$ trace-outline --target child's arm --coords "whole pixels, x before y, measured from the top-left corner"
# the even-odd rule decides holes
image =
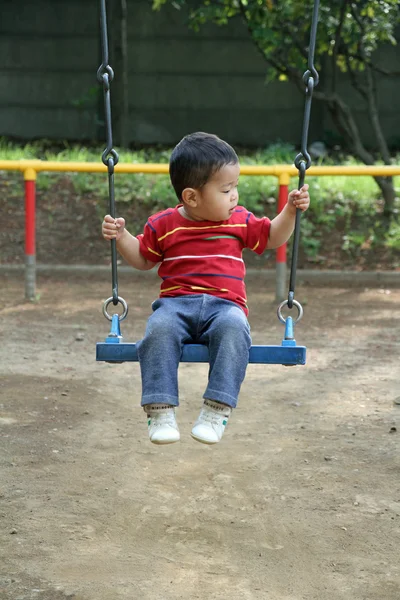
[[[105,240],[109,240],[116,239],[116,246],[118,251],[125,260],[133,267],[140,270],[149,270],[154,267],[157,263],[145,259],[140,252],[139,247],[139,240],[128,232],[125,228],[125,220],[122,218],[113,219],[110,215],[105,215],[102,225],[102,234]]]
[[[295,190],[291,191],[288,197],[288,202],[284,208],[271,222],[268,244],[267,245],[267,249],[272,249],[277,248],[287,242],[293,232],[295,224],[296,210],[298,208],[303,211],[308,209],[310,201],[308,190],[309,185],[305,184],[300,190]]]

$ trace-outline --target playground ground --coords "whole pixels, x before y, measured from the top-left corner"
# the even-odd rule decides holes
[[[398,600],[400,596],[400,467],[399,448],[400,406],[393,402],[400,394],[400,290],[375,287],[327,288],[298,285],[295,297],[304,304],[305,316],[296,329],[297,341],[308,346],[308,365],[300,367],[250,365],[237,408],[219,445],[209,448],[190,439],[190,428],[199,411],[207,374],[207,365],[182,364],[180,369],[181,405],[178,413],[182,442],[164,448],[151,445],[147,439],[146,420],[139,406],[140,384],[138,364],[112,365],[94,362],[95,343],[107,337],[108,325],[101,313],[102,300],[110,295],[110,278],[97,274],[39,275],[37,303],[25,303],[23,273],[2,273],[0,369],[0,481],[0,590],[6,600],[284,600]],[[120,291],[131,307],[122,332],[128,341],[139,339],[158,287],[156,279],[124,274],[120,277]],[[260,275],[247,280],[254,343],[280,343],[284,331],[275,314],[275,304]]]

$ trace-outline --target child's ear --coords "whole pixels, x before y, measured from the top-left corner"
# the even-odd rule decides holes
[[[192,188],[185,188],[182,192],[182,201],[192,207],[196,207],[197,205],[197,197],[196,190]]]

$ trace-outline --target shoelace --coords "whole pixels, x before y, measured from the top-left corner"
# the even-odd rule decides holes
[[[173,426],[175,426],[175,417],[173,412],[169,411],[164,411],[166,412],[160,412],[150,416],[152,422],[151,423],[152,425],[157,427],[160,426],[167,424]]]
[[[222,414],[212,411],[208,408],[209,409],[202,409],[201,414],[199,420],[203,420],[204,421],[212,423],[210,424],[220,425],[224,419],[225,419],[229,418]]]

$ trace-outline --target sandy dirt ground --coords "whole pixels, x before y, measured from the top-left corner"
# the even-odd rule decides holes
[[[140,369],[136,363],[116,365],[95,362],[95,343],[105,339],[109,328],[101,312],[102,300],[111,294],[109,277],[80,275],[38,276],[38,302],[25,303],[23,274],[2,274],[0,369],[1,482],[0,495],[0,597],[11,600],[281,600],[400,600],[400,490],[399,427],[400,407],[393,402],[400,394],[400,290],[315,288],[299,285],[295,297],[304,304],[305,316],[296,329],[297,342],[308,346],[308,364],[300,367],[250,365],[237,408],[219,445],[209,448],[190,439],[190,428],[200,408],[207,375],[207,365],[182,364],[180,370],[181,406],[178,413],[182,442],[166,447],[154,447],[147,439],[146,419],[140,407]],[[130,342],[140,338],[158,287],[156,279],[120,275],[120,293],[131,304],[128,318],[123,324],[123,334]],[[247,279],[254,343],[281,343],[283,327],[276,318],[273,294],[265,290],[261,276]]]

